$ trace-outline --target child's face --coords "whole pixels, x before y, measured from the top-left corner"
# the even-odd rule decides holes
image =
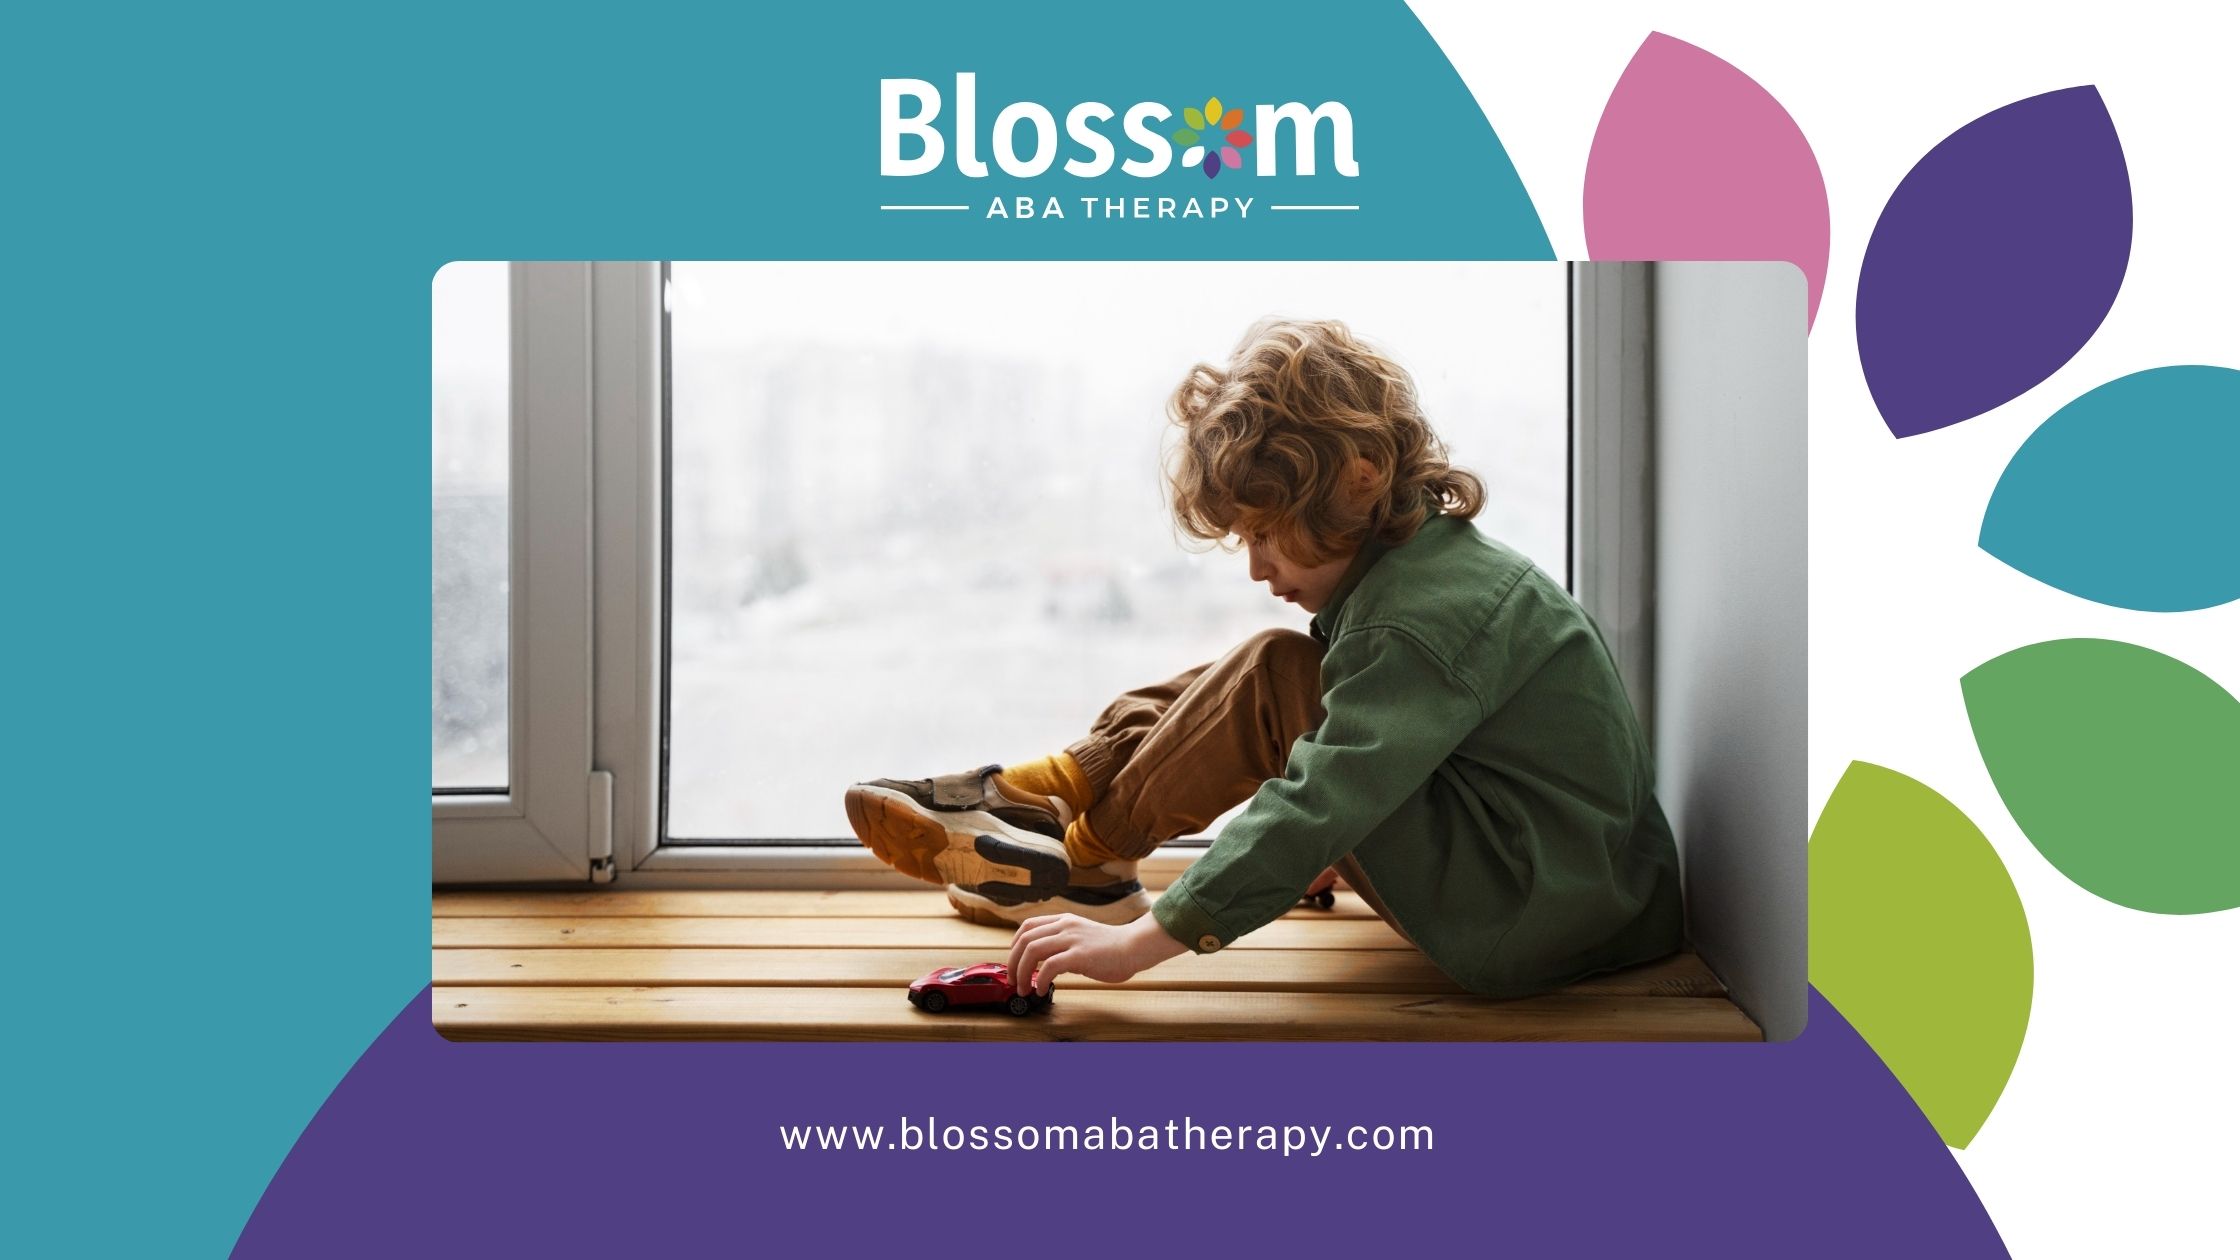
[[[1321,564],[1310,566],[1294,561],[1273,543],[1260,540],[1248,535],[1244,538],[1251,580],[1268,584],[1271,595],[1295,604],[1310,614],[1319,612],[1327,603],[1354,556],[1351,551]]]

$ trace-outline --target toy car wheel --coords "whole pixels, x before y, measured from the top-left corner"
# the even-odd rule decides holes
[[[1335,896],[1333,892],[1327,889],[1315,895],[1315,902],[1323,909],[1332,909],[1335,905]]]
[[[1027,996],[1015,995],[1008,1000],[1007,1007],[1008,1012],[1015,1016],[1023,1016],[1029,1013],[1035,1005]]]
[[[946,996],[938,991],[925,993],[921,1008],[930,1013],[938,1013],[945,1009],[948,1004]]]

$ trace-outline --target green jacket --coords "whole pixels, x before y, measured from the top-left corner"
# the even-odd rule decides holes
[[[1400,926],[1448,976],[1475,992],[1500,998],[1544,991],[1591,974],[1658,958],[1682,947],[1682,909],[1675,841],[1656,798],[1651,754],[1607,648],[1588,615],[1557,582],[1462,519],[1435,515],[1403,546],[1367,545],[1355,559],[1311,628],[1326,649],[1322,667],[1324,722],[1293,743],[1283,777],[1266,781],[1216,841],[1156,902],[1153,913],[1170,935],[1200,952],[1221,947],[1288,911],[1317,874],[1350,853]]]

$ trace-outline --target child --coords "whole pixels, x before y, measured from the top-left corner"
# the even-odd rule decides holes
[[[1405,371],[1336,322],[1264,321],[1249,331],[1225,367],[1195,366],[1167,404],[1180,435],[1168,471],[1175,520],[1193,537],[1243,541],[1251,579],[1312,614],[1312,634],[1265,630],[1214,662],[1117,698],[1080,742],[1041,760],[919,781],[874,780],[849,789],[847,809],[859,839],[897,870],[947,887],[952,905],[969,920],[1018,924],[1008,962],[1020,993],[1069,972],[1112,983],[1187,951],[1214,952],[1284,913],[1333,866],[1372,908],[1464,987],[1494,997],[1520,996],[1672,953],[1683,943],[1675,842],[1656,798],[1648,747],[1600,633],[1561,585],[1469,523],[1485,499],[1481,481],[1449,465]],[[1154,903],[1136,881],[1136,861],[1167,839],[1197,831],[1247,797],[1251,803]]]

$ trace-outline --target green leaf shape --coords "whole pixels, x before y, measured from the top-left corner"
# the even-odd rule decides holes
[[[1171,137],[1177,144],[1188,145],[1193,145],[1198,142],[1199,136],[1197,132],[1186,127],[1175,130]]]
[[[1978,750],[2013,820],[2043,856],[2080,888],[2120,906],[2164,915],[2204,913],[2240,907],[2240,703],[2214,681],[2181,661],[2140,646],[2115,640],[2077,638],[2029,645],[1983,663],[1963,678],[1962,687]]]
[[[1208,125],[1204,116],[1197,107],[1187,107],[1184,112],[1184,119],[1189,128],[1202,129]]]
[[[2019,897],[1997,852],[1965,814],[1930,787],[1885,767],[1855,761],[1847,768],[1816,823],[1809,847],[1809,972],[1811,981],[1875,1049],[1948,1145],[1964,1149],[1988,1118],[2010,1076],[2027,1028],[2033,985],[2033,960],[2028,926]]]

